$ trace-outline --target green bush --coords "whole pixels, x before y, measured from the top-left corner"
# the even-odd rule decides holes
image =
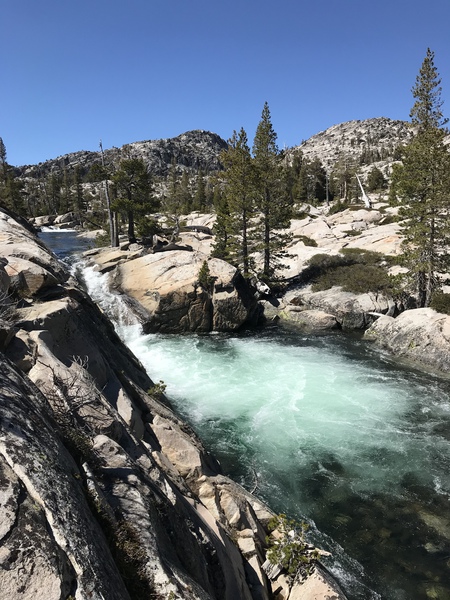
[[[366,250],[358,248],[344,248],[339,252],[343,255],[348,259],[351,259],[354,263],[369,264],[374,265],[379,264],[385,261],[386,259],[385,255],[374,251]]]
[[[340,199],[333,204],[329,207],[328,215],[332,215],[343,211],[349,207],[349,206],[348,202],[342,202]]]
[[[353,230],[347,230],[343,232],[346,235],[350,237],[354,237],[358,236],[362,234],[362,230],[357,230],[351,229]]]
[[[388,291],[391,282],[388,274],[385,269],[379,266],[363,264],[356,264],[339,267],[331,271],[324,273],[312,286],[313,291],[321,291],[336,286],[340,286],[345,291],[360,294],[360,293]]]
[[[110,246],[111,242],[111,238],[109,232],[104,231],[102,232],[97,234],[94,239],[94,246],[99,248],[106,247]]]
[[[387,272],[387,266],[384,255],[375,252],[352,248],[341,250],[341,253],[337,255],[317,254],[310,259],[308,268],[303,272],[302,283],[312,283],[312,291],[320,291],[328,289],[334,286],[340,286],[344,291],[359,293],[389,291],[392,284],[391,279]]]
[[[274,536],[269,536],[265,539],[268,545],[267,556],[268,560],[274,565],[279,564],[284,568],[288,575],[293,576],[299,575],[303,579],[312,573],[315,567],[319,554],[315,548],[307,543],[304,537],[306,531],[309,526],[305,523],[299,523],[294,520],[290,519],[283,514],[280,514],[269,521],[269,531],[273,532],[276,530],[278,535]]]
[[[294,240],[303,242],[305,246],[313,247],[317,247],[318,246],[317,242],[313,239],[307,236],[303,235],[298,235],[294,237]]]
[[[401,217],[397,215],[389,214],[387,214],[383,219],[379,221],[379,225],[383,225],[400,222],[401,221]]]
[[[431,300],[430,307],[440,313],[446,314],[450,314],[450,294],[439,291],[433,293]]]

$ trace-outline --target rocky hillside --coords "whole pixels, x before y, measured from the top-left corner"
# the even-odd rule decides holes
[[[409,143],[415,134],[409,122],[394,120],[383,117],[364,120],[355,120],[335,125],[313,136],[292,150],[301,151],[304,157],[310,160],[319,159],[330,171],[336,162],[345,158],[354,161],[355,163],[385,161],[393,159],[397,147]]]
[[[335,125],[315,135],[287,152],[290,157],[300,150],[307,160],[319,159],[328,171],[332,170],[336,163],[343,160],[348,160],[363,166],[375,163],[384,170],[394,160],[397,148],[410,142],[414,134],[410,123],[383,117],[364,120],[355,120]],[[219,157],[221,151],[227,147],[226,141],[216,134],[208,131],[193,130],[172,138],[134,142],[119,148],[105,149],[104,156],[107,165],[116,165],[124,158],[143,158],[152,174],[157,177],[166,177],[174,160],[179,171],[186,169],[194,174],[200,169],[207,174],[221,169]],[[61,173],[65,167],[70,171],[78,166],[83,177],[87,175],[93,164],[101,162],[100,152],[79,151],[34,165],[16,166],[16,174],[22,178],[41,178],[52,173]]]
[[[131,143],[119,148],[114,147],[103,152],[106,164],[116,165],[124,158],[142,158],[148,166],[151,173],[156,176],[166,176],[173,161],[180,167],[186,168],[195,172],[200,169],[206,173],[216,171],[221,168],[219,158],[220,152],[227,147],[226,142],[216,134],[201,130],[193,130],[172,138],[150,141],[143,141]],[[93,164],[101,162],[100,152],[78,151],[35,165],[17,167],[17,173],[22,177],[40,177],[55,172],[59,172],[65,167],[70,170],[78,166],[84,176],[88,173]]]

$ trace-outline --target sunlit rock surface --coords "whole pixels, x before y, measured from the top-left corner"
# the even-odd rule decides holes
[[[199,252],[174,250],[169,252],[160,252],[139,257],[120,254],[113,275],[114,286],[136,301],[142,317],[145,330],[151,332],[180,333],[184,332],[233,331],[256,319],[258,306],[256,301],[243,277],[236,268],[221,260],[210,258]],[[110,264],[118,254],[117,251],[103,251],[98,258],[91,254],[94,261],[103,264]],[[210,283],[206,286],[199,281],[199,274],[205,261],[207,261]]]
[[[387,316],[379,317],[365,333],[366,339],[372,340],[379,346],[388,350],[395,355],[422,365],[436,371],[448,373],[450,366],[450,316],[439,313],[429,307],[404,311],[395,319]]]

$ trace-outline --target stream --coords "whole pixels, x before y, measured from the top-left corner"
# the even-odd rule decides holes
[[[350,600],[448,600],[450,596],[450,380],[407,368],[359,337],[336,333],[314,335],[274,326],[233,334],[185,335],[144,335],[120,298],[108,290],[107,275],[100,275],[72,254],[83,249],[73,232],[44,232],[39,236],[54,251],[72,264],[71,268],[84,282],[91,296],[109,314],[123,340],[139,358],[154,381],[165,381],[167,394],[179,414],[193,426],[207,448],[219,459],[224,472],[265,501],[272,509],[309,523],[309,539],[333,555],[323,562],[339,582]]]

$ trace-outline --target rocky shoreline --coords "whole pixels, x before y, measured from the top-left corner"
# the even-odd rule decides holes
[[[30,598],[125,599],[145,595],[157,598],[242,599],[318,599],[346,597],[318,563],[309,578],[293,580],[281,571],[270,579],[262,567],[266,559],[268,521],[274,516],[268,507],[224,475],[190,428],[171,411],[161,389],[151,381],[140,364],[117,337],[111,324],[62,265],[31,232],[10,216],[0,212],[1,293],[0,356],[1,371],[0,414],[0,578],[1,598]],[[220,281],[217,315],[224,315],[223,305],[241,319],[236,308],[236,287]]]

